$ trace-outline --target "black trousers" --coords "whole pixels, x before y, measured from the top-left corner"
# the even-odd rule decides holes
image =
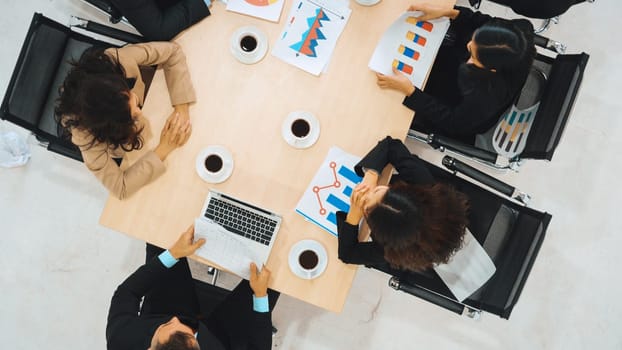
[[[111,2],[132,25],[144,36],[147,41],[168,41],[185,29],[191,26],[206,17],[210,15],[210,11],[203,0],[110,0]]]
[[[246,332],[253,326],[248,323],[252,319],[253,307],[252,298],[253,292],[247,280],[242,280],[215,308],[209,315],[201,315],[200,303],[186,257],[182,258],[170,269],[166,280],[161,281],[149,292],[145,296],[142,306],[141,313],[146,314],[155,314],[176,315],[183,322],[195,329],[196,322],[203,322],[212,333],[218,336],[226,334],[234,338],[243,339],[247,337]],[[148,261],[165,250],[147,243],[146,250],[146,260]],[[268,289],[270,312],[274,308],[280,294],[274,290]]]

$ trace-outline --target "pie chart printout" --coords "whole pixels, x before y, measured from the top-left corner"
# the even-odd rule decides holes
[[[244,0],[248,3],[255,6],[268,6],[277,2],[279,0]]]

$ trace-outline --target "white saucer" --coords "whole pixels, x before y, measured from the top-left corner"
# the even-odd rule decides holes
[[[319,139],[320,133],[320,124],[318,119],[311,113],[307,111],[295,111],[288,115],[283,122],[282,127],[282,137],[289,145],[295,148],[302,149],[309,148]],[[310,124],[310,131],[306,138],[302,139],[296,137],[291,131],[291,124],[298,119],[304,119]]]
[[[238,29],[232,36],[230,42],[230,48],[231,52],[236,59],[242,63],[247,64],[253,64],[259,62],[266,54],[268,50],[268,40],[266,34],[258,28],[254,26],[246,26]],[[240,42],[243,37],[249,35],[250,35],[256,38],[257,42],[257,46],[253,52],[246,52],[240,48]]]
[[[372,6],[380,2],[382,0],[356,0],[354,1],[363,6]]]
[[[205,181],[209,183],[219,183],[223,182],[229,178],[233,170],[234,166],[233,158],[230,152],[225,147],[218,145],[213,145],[207,147],[200,152],[197,157],[195,163],[195,167],[198,175]],[[223,165],[220,171],[213,173],[206,170],[204,164],[206,157],[211,154],[215,154],[219,155],[223,162]]]
[[[297,276],[303,279],[313,279],[319,277],[326,269],[328,261],[328,256],[326,251],[322,244],[314,240],[301,240],[292,246],[290,250],[288,259],[290,270]],[[311,270],[312,272],[301,267],[298,261],[298,257],[304,250],[313,250],[318,256],[318,264],[315,269]]]

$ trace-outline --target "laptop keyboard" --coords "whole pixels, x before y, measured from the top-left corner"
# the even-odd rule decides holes
[[[207,218],[226,228],[227,230],[265,245],[269,245],[272,236],[277,225],[277,221],[271,219],[257,214],[251,211],[216,198],[211,198],[204,215]]]

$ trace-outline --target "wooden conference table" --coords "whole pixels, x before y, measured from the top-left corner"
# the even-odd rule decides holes
[[[266,208],[283,215],[283,222],[267,264],[272,273],[270,288],[334,312],[341,312],[358,266],[343,264],[337,257],[338,239],[305,219],[293,210],[331,146],[337,146],[350,153],[362,156],[387,134],[400,139],[405,139],[413,113],[401,105],[402,96],[397,92],[381,90],[376,84],[375,74],[366,67],[378,40],[385,30],[413,1],[384,0],[372,7],[363,7],[351,1],[352,14],[338,42],[326,72],[316,77],[280,60],[268,53],[262,61],[253,65],[240,64],[229,52],[230,38],[239,27],[254,24],[268,35],[271,50],[282,29],[293,1],[287,0],[278,24],[226,11],[223,4],[216,1],[212,7],[212,15],[179,36],[175,41],[183,47],[197,95],[197,103],[189,108],[194,131],[186,145],[172,153],[166,160],[167,170],[164,175],[126,200],[108,199],[100,219],[102,225],[162,247],[169,247],[200,213],[208,190],[212,188]],[[328,252],[328,267],[321,276],[313,280],[301,280],[291,272],[288,265],[288,254],[292,245],[303,239],[313,239],[322,243]],[[163,73],[158,71],[151,85],[143,112],[150,120],[154,135],[142,150],[129,153],[126,161],[134,162],[145,151],[155,146],[165,119],[172,111]],[[292,148],[281,138],[281,124],[289,113],[298,110],[310,111],[319,119],[321,127],[320,139],[310,148],[303,150]],[[208,145],[224,145],[233,155],[235,165],[231,178],[220,184],[208,184],[197,176],[194,164],[198,153]],[[451,6],[453,0],[436,0]],[[206,263],[204,259],[192,257]]]

